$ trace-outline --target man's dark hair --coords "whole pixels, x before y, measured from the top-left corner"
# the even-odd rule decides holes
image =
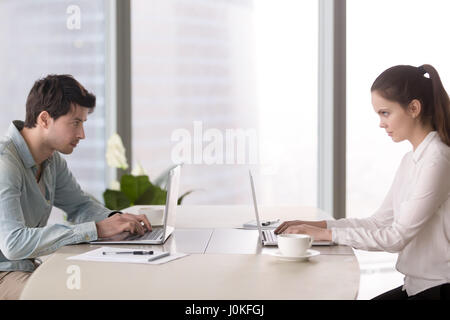
[[[89,92],[76,80],[70,75],[48,75],[47,77],[37,80],[34,84],[28,96],[26,104],[26,112],[25,127],[32,128],[36,126],[37,122],[37,118],[42,111],[47,111],[54,120],[69,113],[73,104],[88,108],[90,114],[93,110],[96,102],[96,96]]]

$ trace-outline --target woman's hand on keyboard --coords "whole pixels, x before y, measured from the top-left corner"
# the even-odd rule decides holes
[[[287,228],[283,233],[288,234],[306,234],[311,236],[314,240],[321,241],[332,241],[332,234],[331,230],[324,228],[317,227],[305,224],[301,224],[299,225],[294,225]]]
[[[284,233],[290,227],[302,225],[307,225],[320,228],[327,228],[327,226],[326,221],[308,221],[298,220],[295,220],[291,221],[286,221],[279,225],[274,231],[275,234],[279,234]]]

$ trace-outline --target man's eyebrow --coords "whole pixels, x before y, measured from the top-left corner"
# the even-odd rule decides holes
[[[77,117],[72,120],[74,120],[78,121],[83,122],[87,121],[87,119],[85,120],[81,120],[83,119]]]

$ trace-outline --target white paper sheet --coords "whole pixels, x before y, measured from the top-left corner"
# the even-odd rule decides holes
[[[110,247],[100,247],[100,248],[86,252],[82,254],[76,256],[68,257],[67,260],[95,261],[96,262],[114,262],[129,263],[150,264],[154,265],[157,264],[161,264],[187,256],[187,254],[176,252],[178,253],[172,253],[168,256],[150,262],[147,260],[151,257],[154,257],[164,252],[161,251],[153,250],[155,254],[151,255],[141,255],[125,254],[115,255],[111,254],[107,255],[104,255],[103,252],[111,252],[140,251],[143,249],[137,249]]]

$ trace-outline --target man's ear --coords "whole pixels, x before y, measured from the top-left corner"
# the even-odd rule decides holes
[[[416,99],[413,99],[410,103],[408,107],[408,111],[410,115],[414,118],[417,118],[420,114],[422,110],[422,106],[420,101]]]
[[[43,111],[38,115],[37,120],[37,124],[42,127],[46,129],[48,128],[52,119],[48,112],[47,111]]]

